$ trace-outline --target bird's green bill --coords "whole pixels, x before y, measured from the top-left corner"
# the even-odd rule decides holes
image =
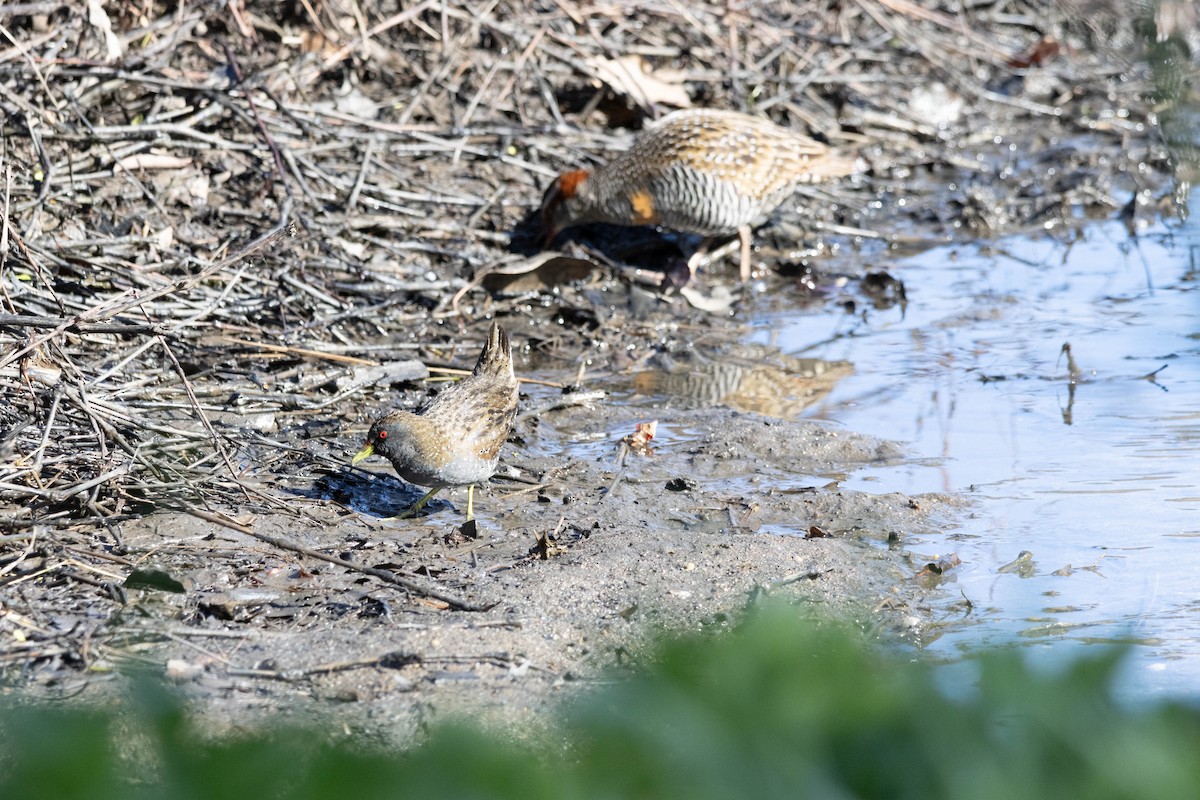
[[[368,443],[353,457],[351,464],[356,465],[374,454],[374,449],[372,444]]]

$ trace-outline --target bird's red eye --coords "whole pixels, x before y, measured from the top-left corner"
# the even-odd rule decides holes
[[[382,430],[378,432],[377,437],[380,440],[385,440],[388,435],[386,430]]]

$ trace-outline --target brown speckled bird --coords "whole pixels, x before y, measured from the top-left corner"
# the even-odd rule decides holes
[[[399,516],[408,517],[418,512],[439,489],[468,485],[467,522],[473,518],[473,485],[488,480],[495,472],[501,447],[513,428],[518,403],[518,384],[514,374],[508,337],[494,321],[472,374],[441,391],[427,406],[415,413],[398,409],[387,414],[371,425],[365,445],[352,459],[354,465],[375,454],[387,458],[401,477],[411,483],[431,488],[417,503]]]
[[[685,110],[670,114],[636,135],[629,149],[594,170],[577,170],[561,174],[548,188],[541,207],[547,246],[565,228],[584,223],[601,222],[623,225],[655,225],[714,238],[738,234],[741,244],[740,270],[743,281],[750,277],[751,228],[761,224],[799,185],[862,172],[860,160],[837,154],[825,145],[763,119],[736,112],[712,110]],[[705,247],[688,261],[692,275]]]

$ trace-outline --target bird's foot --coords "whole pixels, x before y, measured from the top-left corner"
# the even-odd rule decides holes
[[[415,518],[432,497],[440,490],[436,488],[429,491],[419,500],[407,509],[399,514],[385,518],[387,521]]]

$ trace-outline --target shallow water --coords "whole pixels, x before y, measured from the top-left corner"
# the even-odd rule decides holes
[[[985,644],[1021,644],[1052,661],[1081,645],[1122,640],[1134,643],[1122,690],[1142,698],[1164,693],[1200,699],[1200,387],[1200,288],[1193,260],[1200,247],[1200,225],[1158,224],[1131,238],[1120,222],[1092,224],[1078,233],[1012,237],[987,246],[943,246],[886,265],[907,286],[907,311],[895,308],[858,317],[837,312],[763,316],[756,321],[755,341],[777,345],[787,353],[853,362],[855,371],[803,415],[901,442],[915,455],[913,462],[855,471],[843,486],[873,492],[963,491],[978,502],[975,514],[943,539],[910,542],[912,550],[933,555],[956,552],[963,561],[941,591],[946,628],[928,649],[947,658]],[[1061,345],[1069,341],[1081,373],[1073,387]],[[1023,551],[1032,553],[1033,564],[1001,571]]]

